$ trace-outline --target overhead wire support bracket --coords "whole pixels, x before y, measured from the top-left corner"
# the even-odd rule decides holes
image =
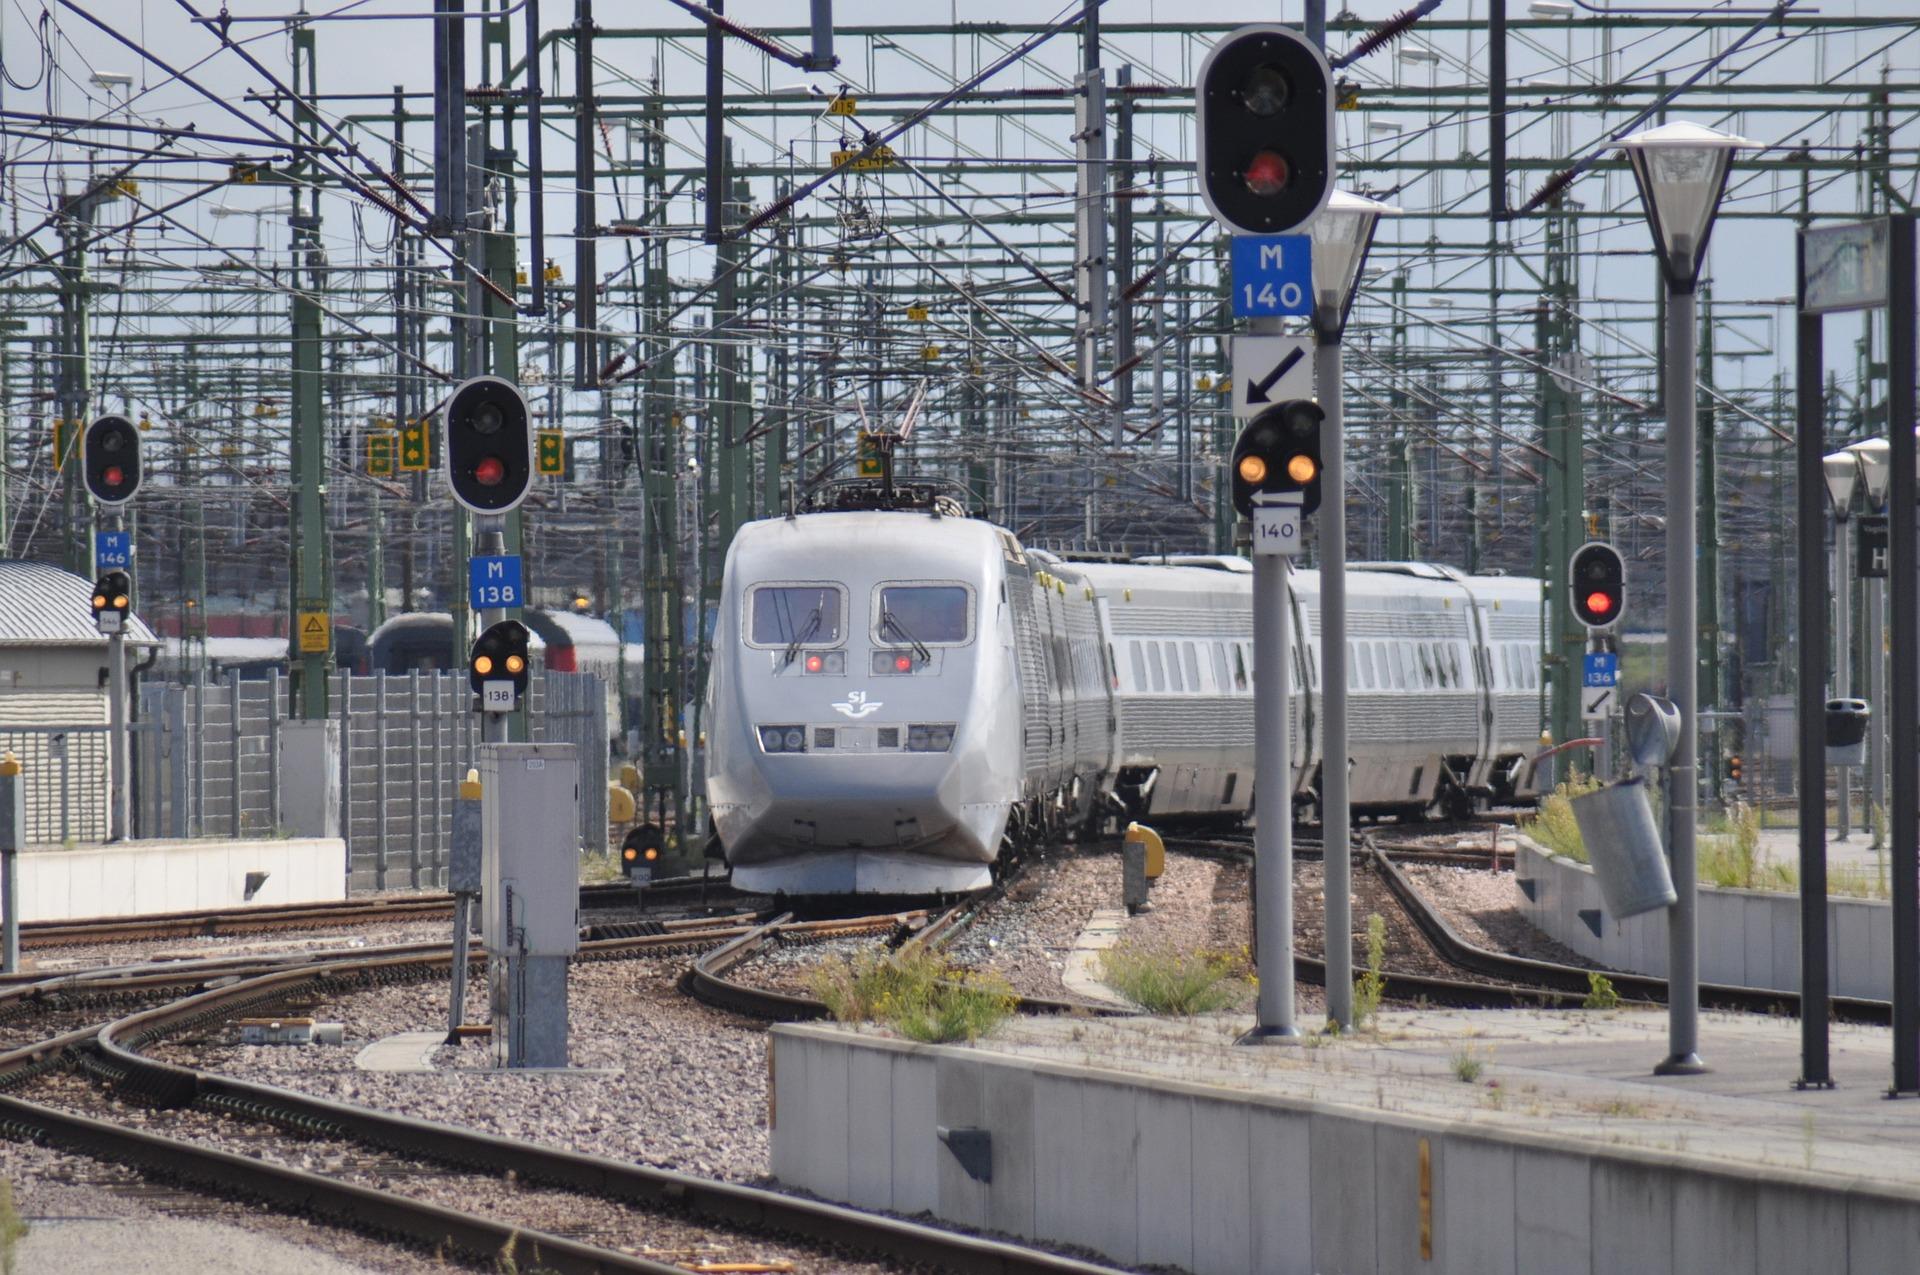
[[[802,53],[774,38],[735,22],[691,0],[670,0],[673,4],[720,32],[738,39],[780,62],[804,71],[828,71],[838,67],[839,59],[831,54],[831,26],[829,5],[829,20],[826,26],[828,51],[823,58],[816,53]],[[818,45],[821,27],[816,19],[814,36]]]

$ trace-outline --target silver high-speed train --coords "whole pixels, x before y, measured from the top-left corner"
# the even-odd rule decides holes
[[[1006,529],[935,509],[806,513],[744,525],[728,552],[708,692],[707,794],[715,833],[741,889],[797,894],[966,892],[987,887],[1005,846],[1089,828],[1108,816],[1172,822],[1244,818],[1255,802],[1250,565],[1234,557],[1177,557],[1119,565],[1071,563],[1021,545]],[[1532,579],[1466,576],[1444,566],[1393,563],[1356,565],[1349,577],[1351,796],[1356,813],[1411,813],[1533,798],[1530,757],[1538,748],[1541,583]],[[1320,765],[1318,573],[1292,574],[1293,804],[1314,801]]]

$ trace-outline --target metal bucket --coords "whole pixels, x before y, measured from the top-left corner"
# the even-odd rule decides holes
[[[1677,897],[1644,779],[1636,777],[1572,799],[1571,805],[1609,915],[1619,921],[1675,903]]]

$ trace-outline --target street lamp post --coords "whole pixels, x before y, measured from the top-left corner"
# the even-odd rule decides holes
[[[1323,413],[1323,487],[1328,495],[1319,514],[1321,644],[1323,701],[1321,788],[1320,799],[1324,843],[1323,934],[1325,944],[1327,1016],[1344,1030],[1352,1026],[1353,953],[1352,949],[1348,711],[1348,657],[1346,641],[1346,537],[1341,338],[1379,217],[1399,214],[1398,208],[1337,189],[1310,225],[1314,298],[1315,388]]]
[[[1823,471],[1834,519],[1833,584],[1834,612],[1833,697],[1852,697],[1852,596],[1847,529],[1854,493],[1860,478],[1860,463],[1854,455],[1842,451],[1823,458]],[[1849,836],[1851,821],[1850,766],[1836,766],[1837,826],[1834,841],[1843,843]]]
[[[1632,167],[1665,278],[1668,305],[1664,347],[1668,381],[1666,552],[1668,695],[1681,713],[1681,737],[1669,770],[1669,848],[1677,899],[1669,914],[1669,1056],[1656,1067],[1657,1074],[1698,1074],[1706,1069],[1698,1054],[1697,833],[1698,774],[1697,477],[1696,433],[1697,349],[1695,292],[1714,218],[1725,188],[1733,150],[1757,144],[1695,123],[1673,122],[1629,136],[1620,143]]]

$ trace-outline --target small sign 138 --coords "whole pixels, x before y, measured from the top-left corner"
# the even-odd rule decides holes
[[[482,710],[486,712],[513,712],[515,705],[514,682],[503,680],[490,680],[482,683]]]

